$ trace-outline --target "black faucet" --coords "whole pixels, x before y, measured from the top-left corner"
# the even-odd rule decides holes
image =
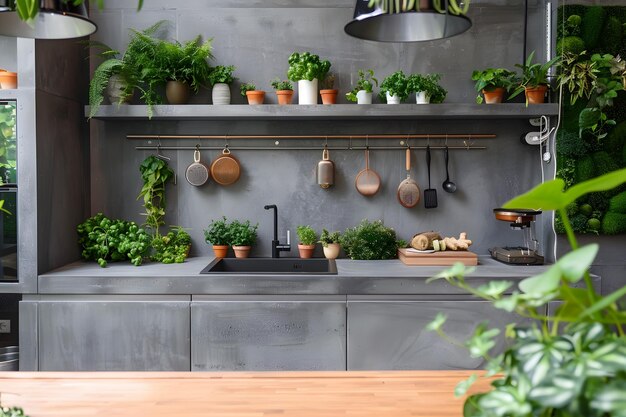
[[[278,237],[278,222],[277,205],[265,205],[264,208],[266,210],[273,209],[274,218],[273,227],[272,253],[272,258],[280,258],[280,251],[291,251],[290,240],[290,235],[288,230],[287,233],[287,244],[280,244]]]

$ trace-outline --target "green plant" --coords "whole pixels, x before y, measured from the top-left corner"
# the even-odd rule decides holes
[[[508,93],[517,83],[517,77],[514,72],[503,68],[488,68],[481,71],[475,70],[472,74],[472,80],[475,81],[475,89],[479,94],[476,98],[476,102],[480,105],[483,101],[483,98],[480,94],[483,91],[492,91],[498,88],[504,88]]]
[[[283,81],[278,78],[277,78],[271,81],[271,87],[278,91],[290,90],[291,92],[293,89],[293,85],[289,80],[285,80]]]
[[[231,84],[235,79],[233,76],[236,67],[231,65],[232,66],[217,66],[211,69],[209,76],[209,80],[212,85],[219,83]]]
[[[19,407],[7,407],[3,406],[0,402],[0,417],[27,417],[29,416],[25,415],[23,409]]]
[[[397,256],[398,243],[396,239],[396,234],[394,230],[385,226],[381,220],[377,221],[371,222],[366,219],[354,228],[347,228],[341,238],[341,244],[346,253],[351,259],[360,260],[374,260],[393,259]]]
[[[563,54],[567,53],[570,54],[581,54],[585,49],[585,43],[580,37],[576,36],[569,36],[558,40],[556,47],[556,52]]]
[[[164,264],[179,263],[183,263],[188,253],[191,243],[191,237],[182,227],[177,226],[165,235],[154,237],[151,244],[155,252],[151,257],[151,260],[164,263]]]
[[[349,101],[356,102],[357,100],[357,93],[362,90],[372,94],[374,85],[378,86],[378,80],[374,76],[374,72],[371,68],[367,70],[358,70],[358,80],[356,85],[350,92],[346,93],[346,97]]]
[[[139,266],[150,249],[152,238],[134,222],[106,218],[101,212],[77,226],[77,230],[79,238],[78,242],[82,249],[81,254],[83,259],[97,261],[101,267],[105,267],[108,261],[117,261],[130,260],[133,265]]]
[[[533,320],[528,328],[514,323],[507,326],[506,333],[513,341],[503,354],[494,357],[490,354],[500,330],[488,328],[487,322],[477,326],[472,337],[465,344],[472,357],[482,357],[488,361],[486,377],[497,375],[489,392],[470,395],[466,400],[463,412],[465,416],[513,417],[540,416],[560,417],[583,416],[622,417],[625,411],[624,402],[626,395],[626,339],[623,327],[626,322],[626,312],[620,309],[618,301],[626,295],[626,286],[604,296],[596,293],[588,270],[600,249],[596,243],[579,248],[567,212],[567,207],[588,193],[608,191],[626,182],[626,168],[574,186],[563,192],[564,182],[559,179],[549,181],[506,203],[504,207],[540,208],[558,211],[572,250],[543,272],[521,281],[518,286],[519,290],[511,290],[513,283],[506,281],[493,281],[479,287],[473,287],[463,278],[471,270],[458,263],[430,280],[444,279],[450,284],[492,303],[494,307]],[[427,327],[447,338],[443,328],[446,318],[440,314]],[[474,374],[469,380],[461,382],[454,392],[462,396],[477,378]],[[553,313],[546,313],[548,304],[560,300]]]
[[[224,245],[231,245],[231,240],[230,227],[225,216],[223,216],[221,220],[212,220],[207,229],[204,230],[205,237],[205,241],[215,246]]]
[[[202,44],[200,40],[200,35],[194,39],[183,44],[177,41],[170,42],[162,40],[156,40],[155,62],[153,64],[154,75],[163,77],[163,82],[168,81],[176,81],[183,82],[189,85],[193,91],[197,93],[200,87],[204,86],[208,83],[211,70],[207,60],[213,57],[211,53],[212,47],[211,45],[212,39],[208,39]]]
[[[321,81],[320,85],[320,89],[325,90],[332,90],[334,87],[335,79],[335,75],[331,73],[328,73]]]
[[[28,21],[35,18],[39,12],[39,8],[40,0],[9,0],[8,5],[11,9],[17,11],[18,15],[21,20]],[[72,4],[76,6],[81,5],[86,1],[84,0],[72,0]],[[96,2],[100,10],[104,8],[104,0],[97,0]],[[143,0],[138,0],[138,4],[137,11],[140,11],[143,5]]]
[[[234,246],[251,246],[256,243],[257,235],[258,223],[253,226],[248,219],[244,223],[237,220],[233,220],[229,226],[230,232],[230,244]]]
[[[321,61],[319,56],[308,52],[301,52],[303,53],[293,52],[288,59],[289,67],[287,75],[290,81],[296,82],[302,80],[312,81],[314,79],[323,80],[331,67],[331,63],[327,60]]]
[[[6,104],[0,104],[0,185],[6,183],[15,182],[16,178],[16,160],[17,156],[16,139],[16,108],[15,104],[4,103]]]
[[[242,83],[240,87],[240,92],[242,96],[246,97],[246,92],[250,91],[254,91],[256,90],[256,86],[254,84],[250,83]]]
[[[386,103],[387,98],[386,94],[389,93],[390,97],[391,96],[397,95],[402,101],[408,97],[407,86],[407,78],[402,70],[395,72],[384,79],[380,86],[379,98]]]
[[[319,243],[321,243],[323,247],[328,247],[329,244],[338,243],[340,243],[340,239],[341,235],[339,231],[329,232],[325,229],[322,229],[322,234],[321,232]]]
[[[606,10],[601,6],[594,6],[584,9],[586,10],[582,18],[581,27],[581,37],[584,41],[587,49],[592,50],[596,47],[600,39],[606,16]]]
[[[300,244],[303,245],[314,245],[318,239],[317,234],[314,229],[310,226],[298,225],[296,231]]]
[[[545,63],[532,63],[535,55],[535,51],[533,51],[523,64],[514,65],[522,70],[522,75],[518,87],[512,93],[508,99],[511,99],[518,95],[527,88],[534,88],[543,85],[548,85],[548,73],[550,68],[559,64],[561,57],[558,55]]]
[[[447,92],[439,83],[442,75],[434,73],[435,74],[428,74],[424,75],[420,74],[411,74],[407,79],[406,90],[407,97],[410,93],[417,92],[425,92],[431,103],[435,104],[442,103],[445,99]]]
[[[144,204],[146,220],[145,225],[152,230],[153,237],[159,237],[159,227],[164,224],[165,209],[166,205],[165,194],[165,189],[166,183],[174,177],[174,173],[169,167],[167,163],[163,160],[151,155],[142,162],[139,168],[143,184],[142,188],[137,198],[142,198]]]
[[[401,2],[398,0],[369,0],[368,7],[378,6],[386,13],[399,13],[413,10],[420,11],[420,0],[404,0]],[[447,11],[452,14],[457,15],[463,15],[468,12],[470,5],[470,0],[461,1],[453,0],[433,0],[432,5],[435,10],[439,13],[444,13]]]

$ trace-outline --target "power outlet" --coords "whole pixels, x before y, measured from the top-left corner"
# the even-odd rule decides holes
[[[0,334],[6,334],[11,333],[11,324],[10,320],[0,320]]]

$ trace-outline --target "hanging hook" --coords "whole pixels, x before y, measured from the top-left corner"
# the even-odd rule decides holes
[[[366,149],[369,149],[369,136],[370,135],[366,134]]]
[[[445,137],[445,146],[448,146],[448,135],[446,132]]]
[[[158,143],[157,144],[157,148],[156,146],[157,153],[156,157],[159,159],[166,161],[170,161],[172,159],[162,154],[161,153],[161,143],[160,136],[157,136]]]
[[[325,139],[325,145],[324,145],[326,149],[328,146],[328,136],[326,136]]]

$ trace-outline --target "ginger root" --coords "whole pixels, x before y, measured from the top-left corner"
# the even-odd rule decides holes
[[[468,250],[469,246],[472,245],[472,241],[467,238],[467,232],[463,232],[459,234],[459,238],[447,237],[442,240],[445,246],[445,250],[451,250],[455,251],[460,250]]]
[[[411,247],[418,250],[425,250],[433,248],[433,241],[441,239],[441,235],[436,232],[422,232],[414,235],[410,243]]]

